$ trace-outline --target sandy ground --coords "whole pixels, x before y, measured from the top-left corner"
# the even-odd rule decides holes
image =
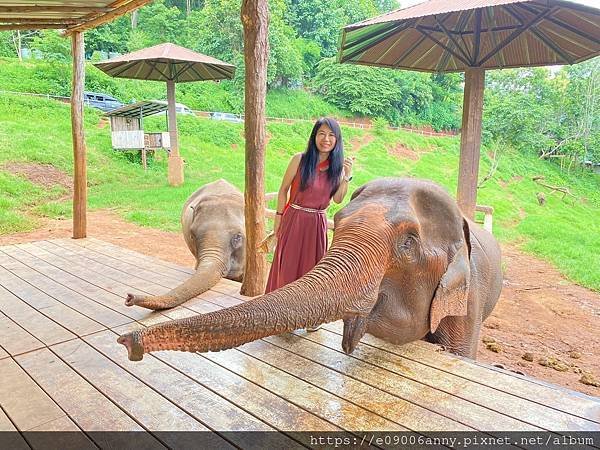
[[[571,283],[549,264],[526,254],[511,246],[503,246],[503,254],[506,271],[503,290],[500,300],[493,313],[484,324],[479,347],[478,359],[487,363],[500,364],[507,369],[512,370],[594,396],[600,396],[600,387],[581,383],[581,377],[600,380],[600,294]],[[124,221],[112,211],[96,211],[88,214],[88,236],[93,237],[192,268],[194,261],[185,244],[181,235],[138,226]],[[0,236],[0,245],[71,236],[71,221],[50,220],[34,232]],[[526,353],[530,354],[529,361],[522,358]]]

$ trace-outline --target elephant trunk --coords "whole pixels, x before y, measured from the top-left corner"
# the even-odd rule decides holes
[[[205,292],[215,286],[226,273],[226,267],[219,252],[204,251],[202,255],[199,255],[199,260],[194,275],[190,278],[164,295],[156,296],[141,296],[132,294],[128,294],[125,303],[128,306],[138,306],[153,310],[160,310],[172,308],[181,304]]]
[[[387,246],[378,241],[385,239],[385,234],[362,236],[360,248],[343,241],[339,242],[334,241],[328,253],[313,270],[300,279],[280,289],[242,304],[227,309],[157,325],[121,336],[117,341],[127,347],[130,360],[141,360],[144,353],[161,350],[174,350],[194,352],[219,351],[235,347],[260,338],[292,331],[299,328],[310,327],[348,317],[366,316],[375,303],[388,256]]]

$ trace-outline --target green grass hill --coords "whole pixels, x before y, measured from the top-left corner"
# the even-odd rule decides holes
[[[566,173],[553,164],[506,149],[499,149],[499,164],[494,174],[479,190],[478,203],[494,206],[494,233],[501,241],[517,243],[523,249],[552,262],[566,275],[579,283],[600,292],[600,177],[586,172]],[[86,109],[85,127],[88,156],[89,208],[94,209],[111,208],[130,221],[146,226],[178,232],[180,211],[187,196],[199,186],[221,177],[242,188],[244,183],[244,150],[243,125],[186,116],[178,117],[181,152],[185,160],[185,183],[179,188],[168,187],[166,180],[166,160],[164,152],[158,152],[145,173],[137,159],[112,149],[109,128],[96,110]],[[0,93],[0,235],[34,229],[42,216],[70,218],[71,201],[66,190],[59,187],[47,189],[13,173],[7,165],[13,163],[49,164],[69,175],[72,171],[72,152],[69,105],[47,99]],[[412,133],[379,129],[371,131],[343,128],[344,144],[348,154],[356,157],[354,179],[351,190],[374,178],[393,176],[412,176],[430,179],[443,185],[453,194],[456,189],[459,148],[459,137],[426,138]],[[267,128],[269,137],[266,156],[266,186],[268,191],[276,191],[291,155],[304,149],[311,127],[311,123],[302,122],[295,124],[270,123]],[[542,176],[548,185],[567,186],[573,195],[564,199],[533,181],[533,176]],[[482,149],[481,179],[490,171],[492,149]],[[164,130],[164,116],[147,119],[146,130]],[[546,191],[546,205],[540,206],[536,196],[539,191]],[[328,213],[332,216],[341,206],[335,204]]]

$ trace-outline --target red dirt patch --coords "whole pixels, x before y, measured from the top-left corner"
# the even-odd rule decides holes
[[[350,141],[351,151],[357,153],[361,150],[361,148],[367,145],[373,141],[374,140],[374,136],[370,134],[365,134],[361,137],[355,136]]]
[[[578,380],[588,371],[597,378],[600,374],[600,294],[569,282],[550,264],[521,252],[513,246],[503,246],[503,260],[506,267],[504,285],[500,300],[491,316],[487,319],[482,329],[481,338],[493,338],[502,350],[499,354],[486,349],[486,344],[480,341],[478,359],[490,363],[499,363],[510,369],[591,395],[600,396],[600,388],[583,384]],[[542,357],[550,361],[552,357],[564,363],[567,369],[562,373],[556,365],[540,365]],[[532,353],[533,361],[523,359],[524,353]],[[580,353],[580,358],[573,358],[574,352]]]
[[[600,294],[569,282],[551,265],[536,258],[522,253],[515,246],[503,246],[503,259],[506,269],[503,292],[497,306],[482,328],[481,339],[492,338],[500,352],[495,354],[483,341],[479,344],[478,360],[488,363],[497,363],[540,379],[591,395],[600,396],[600,388],[584,384],[578,380],[587,372],[591,373],[596,379],[600,378]],[[188,250],[181,235],[138,226],[124,221],[115,212],[103,210],[88,213],[88,235],[103,240],[146,254],[189,267],[194,267],[194,259]],[[0,236],[0,245],[71,236],[71,220],[50,220],[34,232]],[[567,371],[562,372],[552,367],[561,367],[556,364],[542,366],[537,361],[544,356],[550,362],[552,357],[565,363]],[[533,361],[523,359],[524,353],[532,353]]]
[[[402,144],[398,144],[393,148],[388,148],[388,154],[392,155],[399,159],[408,159],[413,161],[417,161],[420,157],[418,153],[414,150],[410,149]]]
[[[51,165],[47,164],[24,163],[14,162],[9,162],[0,167],[1,169],[17,175],[21,175],[33,183],[47,188],[51,188],[57,185],[61,186],[71,192],[73,188],[73,182],[70,176]]]

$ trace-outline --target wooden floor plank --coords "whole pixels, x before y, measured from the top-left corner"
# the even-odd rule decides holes
[[[151,430],[159,432],[178,431],[209,431],[207,428],[180,408],[125,371],[84,342],[78,340],[52,346],[51,350],[95,387],[145,428]],[[180,433],[178,434],[165,434],[163,439],[169,439],[163,443],[168,446],[183,447],[193,446],[194,441],[194,433]],[[208,436],[212,437],[211,447],[218,448],[231,448],[229,444],[213,433],[202,438],[208,441]]]
[[[356,404],[364,409],[386,418],[414,431],[472,431],[476,428],[468,426],[425,408],[416,403],[412,403],[404,399],[411,396],[404,393],[411,388],[404,385],[401,392],[404,398],[394,393],[390,393],[367,384],[316,363],[264,341],[256,341],[240,347],[240,351],[339,397]],[[421,390],[412,394],[415,398],[425,394]],[[281,339],[294,339],[293,335]],[[365,378],[371,374],[365,373]]]
[[[110,242],[97,239],[93,237],[89,239],[90,243],[94,244],[100,247],[104,250],[109,251],[116,255],[122,255],[159,265],[161,267],[166,267],[176,271],[182,272],[193,273],[194,271],[191,267],[185,266],[182,264],[175,263],[170,261],[157,258],[155,256],[147,255],[141,252],[130,249],[125,246],[120,246]]]
[[[0,360],[10,355],[16,355],[44,347],[44,344],[29,333],[4,314],[0,312]]]
[[[137,266],[129,265],[125,265],[119,262],[117,256],[103,258],[104,270],[109,272],[111,268],[117,268],[121,272],[119,280],[132,287],[126,292],[131,292],[135,293],[131,288],[142,290],[142,293],[154,295],[159,295],[175,287],[190,276],[185,274],[178,279],[161,277],[157,278],[157,273],[138,270]],[[229,303],[231,305],[236,303],[231,295],[225,293],[236,293],[240,298],[247,299],[251,298],[238,295],[239,287],[239,283],[226,279],[222,279],[219,283],[210,290],[218,295],[223,296],[222,300]],[[154,281],[162,287],[157,288],[153,281]],[[117,275],[111,277],[116,279]],[[87,255],[86,252],[81,254]]]
[[[65,328],[39,312],[0,285],[0,311],[44,344],[49,345],[75,338],[76,336]]]
[[[488,431],[559,428],[569,430],[600,429],[600,402],[557,387],[496,371],[447,354],[436,352],[434,346],[420,341],[397,347],[367,335],[351,356],[341,353],[341,324],[329,324],[317,333],[300,332],[266,338],[231,351],[202,354],[157,351],[139,363],[128,362],[125,350],[114,342],[116,336],[107,327],[119,332],[143,325],[209,312],[249,300],[239,294],[239,283],[224,279],[213,289],[179,307],[159,313],[123,306],[125,293],[162,294],[190,276],[194,271],[94,239],[74,240],[63,239],[0,248],[0,379],[19,379],[15,389],[54,397],[49,406],[42,402],[41,416],[54,408],[58,414],[31,425],[29,429],[84,429],[93,440],[93,423],[105,423],[107,428],[118,428],[111,420],[156,431],[150,442],[170,446],[182,446],[173,435],[161,435],[160,430],[194,429],[205,430],[390,430],[415,429],[425,433],[429,430],[476,428]],[[80,340],[67,330],[78,327],[57,316],[57,303],[101,327]],[[251,443],[231,441],[233,435],[207,433],[218,448]],[[7,423],[14,423],[15,406],[9,404]],[[0,405],[10,392],[0,386]],[[292,440],[278,446],[287,447],[298,444]],[[41,447],[40,442],[28,442],[34,447]],[[113,411],[100,418],[103,410]]]
[[[90,319],[76,310],[61,303],[15,275],[4,268],[0,268],[0,284],[30,306],[41,312],[46,316],[69,330],[79,336],[99,331],[106,328],[104,326]]]
[[[152,356],[148,356],[138,363],[131,363],[127,358],[127,354],[115,345],[117,334],[108,331],[85,337],[86,342],[124,369],[171,400],[188,413],[213,430],[220,431],[242,431],[246,432],[261,431],[276,431],[276,429],[246,412],[222,397],[217,395],[199,383]],[[245,448],[262,448],[262,444],[257,447],[248,446],[247,433],[234,433],[229,435],[235,445]],[[281,436],[278,442],[272,441],[271,444],[281,448],[294,448],[299,445],[285,436]]]
[[[64,272],[88,281],[98,286],[102,286],[103,289],[112,293],[123,302],[129,292],[137,294],[162,294],[168,291],[169,288],[155,283],[148,279],[143,291],[133,286],[138,284],[138,277],[134,275],[125,275],[122,270],[119,277],[112,277],[105,275],[105,269],[92,268],[87,264],[80,264],[71,260],[69,256],[61,257],[43,251],[43,253],[38,251],[37,257],[44,259]],[[126,285],[122,282],[125,278],[133,280]],[[173,285],[179,284],[176,280],[169,279],[169,282]],[[126,267],[130,272],[135,272],[135,267]],[[110,266],[103,266],[103,268],[110,270]],[[88,260],[93,263],[93,260]]]
[[[157,261],[156,258],[147,257],[139,253],[130,254],[126,249],[114,249],[105,244],[97,244],[90,242],[68,242],[60,241],[56,244],[72,248],[74,244],[86,249],[85,255],[90,258],[103,263],[122,270],[133,267],[140,277],[149,277],[161,282],[166,279],[185,280],[194,272],[190,270],[173,269],[164,265],[161,261]]]
[[[425,365],[391,355],[374,347],[359,345],[352,356],[373,364],[382,364],[382,368],[392,371],[401,376],[409,375],[412,380],[427,384],[432,389],[444,389],[438,394],[445,398],[448,393],[509,417],[499,420],[493,416],[488,419],[493,427],[486,429],[536,430],[547,428],[551,423],[556,431],[561,429],[576,430],[593,430],[598,429],[595,424],[571,415],[499,390],[437,370]],[[328,339],[325,331],[316,333],[302,333],[304,338],[312,340],[337,352],[332,355],[334,363],[340,363],[338,356],[347,357],[341,353],[341,336],[330,334]],[[302,345],[301,341],[293,340],[298,350],[293,350],[302,356],[311,358],[311,351],[317,357],[314,361],[327,365],[323,360],[327,353],[314,349],[306,348],[306,344]],[[191,308],[201,313],[209,312],[217,309],[214,304],[195,299]],[[226,307],[237,300],[223,301],[223,296],[210,292],[207,296],[210,302],[217,302]],[[428,407],[435,408],[439,413],[438,396],[434,392],[430,397],[432,399]],[[271,339],[283,339],[278,337],[264,339],[284,347],[290,343],[286,340],[279,343]],[[397,381],[390,386],[405,385],[407,380]],[[477,423],[486,424],[477,414]],[[460,411],[460,408],[449,407],[449,411]],[[466,417],[472,417],[471,412],[465,411]],[[340,329],[341,323],[330,326]],[[372,381],[373,377],[367,377],[366,382]],[[443,355],[445,357],[455,359],[453,356]],[[433,378],[430,372],[437,372]],[[190,314],[180,314],[180,318]],[[338,367],[329,365],[336,371]],[[365,351],[369,355],[362,355]]]
[[[0,360],[0,403],[3,409],[17,429],[21,431],[26,431],[37,429],[58,419],[65,418],[66,415],[56,404],[19,366],[12,358]],[[73,423],[62,422],[67,432],[73,430]]]
[[[42,349],[16,358],[21,367],[37,382],[83,431],[93,432],[110,431],[116,432],[143,431],[144,429],[66,364],[57,356],[48,349]],[[129,446],[131,438],[135,438],[135,443],[142,448],[164,448],[157,440],[147,433],[124,434],[118,433],[97,433],[91,438],[102,448],[124,448]]]
[[[129,266],[104,258],[102,259],[103,263],[110,265],[131,274],[135,274],[140,277],[149,280],[156,280],[160,285],[173,287],[185,280],[193,273],[193,270],[188,270],[183,275],[178,271],[173,271],[165,270],[164,261],[159,260],[133,251],[115,247],[114,245],[106,243],[93,243],[76,241],[81,245],[115,259],[129,263]],[[212,290],[220,293],[239,297],[248,300],[250,297],[239,295],[240,283],[223,278]],[[75,245],[69,242],[61,241],[60,244]],[[139,271],[140,266],[144,267],[148,271]],[[174,283],[170,278],[178,280],[178,283]],[[169,277],[165,279],[162,275]]]
[[[162,293],[168,291],[166,287],[149,280],[145,280],[113,267],[98,262],[92,259],[82,257],[78,255],[73,256],[62,252],[58,247],[54,249],[54,253],[38,247],[44,243],[37,243],[33,244],[24,244],[19,247],[36,254],[37,257],[53,261],[51,262],[65,270],[68,265],[74,269],[80,269],[78,272],[70,271],[76,274],[81,273],[81,270],[98,274],[107,279],[111,280],[117,285],[126,280],[128,285],[138,290],[139,293],[148,292]],[[135,267],[128,267],[132,272],[135,271]],[[123,291],[120,295],[127,295]]]
[[[0,449],[29,450],[30,448],[26,442],[6,415],[2,409],[0,409]]]
[[[592,424],[582,419],[576,420],[572,416],[473,382],[398,357],[371,347],[359,345],[350,357],[341,351],[341,337],[326,330],[321,330],[315,333],[295,332],[302,335],[303,339],[286,338],[282,336],[267,338],[266,340],[293,352],[386,390],[394,392],[400,389],[399,395],[409,395],[413,401],[455,418],[473,426],[477,423],[489,430],[538,431],[552,425],[554,430],[571,429],[586,429]],[[410,385],[414,391],[409,390]]]
[[[175,368],[197,382],[219,395],[226,398],[254,416],[273,427],[281,431],[341,431],[341,429],[324,419],[322,419],[279,396],[212,362],[203,356],[198,354],[182,352],[154,352],[153,356]],[[127,325],[114,330],[120,333],[131,331],[133,325]]]
[[[60,279],[62,284],[68,288],[105,306],[133,320],[138,320],[147,316],[149,312],[140,308],[131,308],[124,305],[124,296],[126,292],[132,288],[119,282],[102,276],[89,269],[77,266],[65,259],[56,257],[50,257],[41,255],[37,257],[47,263],[39,266],[38,270],[45,275],[54,279]]]
[[[399,346],[390,344],[371,335],[366,335],[360,342],[391,353],[397,356],[415,361],[495,389],[535,402],[543,404],[567,413],[600,423],[600,399],[594,399],[557,386],[550,387],[531,382],[526,379],[515,377],[480,366],[475,365],[468,361],[446,353],[431,352],[431,344],[423,342],[416,342]],[[328,324],[323,328],[341,335],[343,327],[341,323]]]
[[[542,429],[487,409],[478,405],[407,378],[403,375],[376,368],[326,347],[321,346],[295,335],[285,334],[268,338],[242,346],[239,350],[282,370],[360,405],[368,410],[371,403],[377,408],[375,412],[401,424],[409,429],[422,431],[431,430],[464,430],[473,429],[479,426],[487,430],[523,430],[532,431]],[[211,309],[206,303],[198,305],[199,312],[204,313]],[[182,311],[172,318],[179,318],[190,316],[189,312]],[[396,415],[396,410],[401,410],[402,415]],[[370,384],[373,388],[354,379]],[[308,333],[308,335],[319,335],[320,333]],[[429,411],[435,411],[444,415],[437,414]],[[278,345],[280,349],[271,347]],[[336,343],[341,349],[341,343]],[[428,376],[425,372],[421,376]]]
[[[131,322],[130,318],[109,308],[106,306],[70,289],[62,284],[62,273],[51,265],[21,250],[17,250],[9,255],[23,265],[16,267],[9,270],[14,274],[22,279],[35,286],[43,292],[72,308],[76,309],[83,314],[95,321],[109,328]],[[52,272],[54,276],[51,278],[43,274],[40,269]]]
[[[214,362],[301,407],[319,416],[348,431],[358,430],[371,431],[379,430],[400,431],[408,429],[387,419],[383,418],[344,399],[335,396],[325,391],[251,357],[237,350],[203,354],[204,357]]]

